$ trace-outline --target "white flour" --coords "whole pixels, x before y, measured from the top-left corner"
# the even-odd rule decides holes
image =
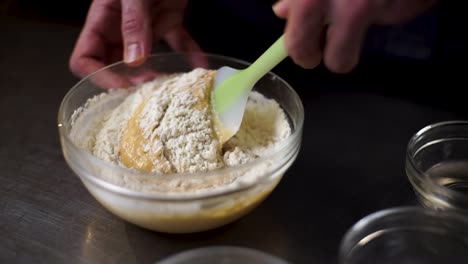
[[[283,140],[292,133],[285,114],[276,101],[267,98],[257,92],[252,92],[249,98],[241,127],[237,134],[221,147],[212,126],[210,99],[211,87],[215,72],[203,69],[196,69],[188,73],[166,76],[144,84],[134,91],[115,91],[98,95],[88,101],[86,105],[76,111],[73,117],[71,136],[76,143],[100,159],[139,170],[163,174],[172,173],[210,171],[220,168],[235,166],[249,162],[270,152]],[[175,175],[159,178],[157,186],[148,183],[147,179],[118,174],[105,176],[106,180],[134,190],[168,192],[195,191],[229,184],[237,180],[240,174],[201,178],[197,177],[182,178]]]

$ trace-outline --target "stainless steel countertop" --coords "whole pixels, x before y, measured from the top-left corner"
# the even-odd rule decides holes
[[[415,197],[404,173],[405,148],[409,137],[418,129],[432,122],[457,118],[454,114],[433,109],[402,100],[388,98],[374,94],[346,92],[323,94],[303,98],[306,111],[304,138],[300,155],[272,195],[252,213],[233,224],[208,232],[189,235],[168,235],[146,230],[120,220],[97,203],[66,164],[61,153],[56,124],[56,118],[60,101],[69,88],[77,81],[68,70],[67,62],[79,29],[65,26],[0,18],[0,115],[1,119],[0,142],[0,263],[152,263],[182,250],[214,245],[235,245],[258,249],[296,263],[335,263],[340,240],[346,230],[359,219],[374,211],[390,207],[415,203]]]

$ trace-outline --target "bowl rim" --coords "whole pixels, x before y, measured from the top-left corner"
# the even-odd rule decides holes
[[[195,259],[209,259],[220,255],[224,255],[229,257],[236,256],[241,256],[245,257],[249,259],[260,259],[269,263],[276,264],[289,264],[289,262],[277,256],[258,249],[248,247],[231,245],[213,245],[215,246],[198,247],[192,248],[170,255],[159,261],[154,264],[172,264],[185,263],[190,260]]]
[[[143,172],[135,169],[127,168],[118,165],[98,158],[74,143],[65,129],[67,125],[64,115],[64,109],[66,104],[72,97],[75,92],[80,89],[81,85],[97,74],[121,65],[126,63],[122,60],[117,62],[110,64],[95,71],[82,78],[69,89],[63,98],[60,105],[58,115],[58,120],[59,136],[70,146],[77,152],[84,155],[99,167],[104,166],[114,170],[135,174],[145,177],[167,177],[172,175],[179,177],[189,176],[191,177],[203,175],[205,176],[232,172],[240,169],[244,169],[257,166],[266,161],[276,156],[289,146],[293,145],[297,138],[301,137],[304,123],[304,107],[301,99],[291,85],[278,75],[271,71],[266,74],[278,80],[292,93],[296,105],[298,109],[298,115],[296,120],[296,125],[290,135],[276,146],[274,150],[263,156],[244,164],[216,169],[210,171],[190,173],[191,172],[179,173],[161,174],[149,172]],[[270,178],[268,174],[263,175],[248,183],[243,185],[238,185],[232,188],[217,188],[212,191],[208,192],[173,193],[157,192],[146,192],[138,191],[115,184],[88,173],[81,173],[80,179],[82,175],[88,180],[102,188],[122,195],[134,197],[141,199],[172,201],[182,201],[200,199],[213,198],[243,191],[253,188],[262,182]],[[143,65],[152,58],[178,56],[188,56],[196,54],[202,54],[210,58],[220,59],[233,62],[247,66],[251,64],[250,62],[227,56],[204,52],[158,52],[149,56]],[[295,151],[299,152],[300,144]],[[82,165],[75,163],[78,167]],[[281,168],[277,167],[273,171]],[[67,158],[67,163],[70,163]]]
[[[359,245],[364,239],[366,244],[376,238],[384,232],[382,227],[381,229],[376,231],[362,233],[365,229],[373,224],[387,219],[392,216],[402,216],[406,218],[418,215],[426,218],[447,220],[457,224],[457,226],[462,225],[468,228],[468,215],[461,211],[449,209],[440,211],[441,210],[433,210],[418,206],[412,205],[406,205],[386,208],[367,214],[352,225],[345,233],[341,240],[339,248],[339,263],[343,263],[356,246]],[[385,229],[388,231],[395,231],[403,229],[407,229],[409,225],[402,225],[399,223],[386,224]],[[415,229],[419,229],[428,231],[423,224],[422,226],[411,226]]]
[[[457,119],[453,120],[449,120],[437,122],[427,125],[418,130],[410,139],[407,145],[406,155],[406,159],[408,164],[416,173],[415,175],[409,174],[407,176],[410,182],[416,190],[422,194],[422,195],[426,195],[429,190],[417,185],[412,178],[416,178],[429,187],[431,193],[438,195],[442,195],[445,197],[454,197],[463,199],[468,200],[468,195],[455,191],[452,189],[441,185],[436,183],[431,177],[416,164],[414,157],[422,148],[429,144],[435,144],[432,141],[424,144],[420,148],[416,149],[414,148],[417,143],[425,134],[429,133],[435,129],[443,127],[458,125],[468,126],[468,120],[462,120]],[[447,204],[447,201],[440,201],[450,207],[451,205]],[[437,140],[433,140],[437,143],[442,141],[442,139]]]

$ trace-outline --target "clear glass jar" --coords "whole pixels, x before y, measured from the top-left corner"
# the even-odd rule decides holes
[[[341,242],[339,253],[339,264],[449,264],[468,264],[468,216],[460,214],[453,210],[439,211],[431,210],[420,207],[400,207],[387,209],[370,214],[359,221],[348,230]]]
[[[176,254],[168,257],[156,263],[157,264],[200,264],[213,263],[236,264],[240,263],[245,264],[288,264],[288,262],[277,257],[258,250],[249,248],[232,246],[216,246],[212,247],[197,248],[185,251]]]
[[[468,210],[468,121],[447,121],[429,125],[416,133],[410,140],[407,148],[406,167],[406,172],[408,177],[419,200],[425,207],[435,209],[451,209]]]
[[[267,155],[247,164],[199,173],[187,173],[158,175],[127,169],[99,159],[75,144],[69,135],[71,127],[72,117],[76,109],[84,105],[89,98],[102,93],[115,86],[135,85],[152,78],[159,73],[165,74],[187,72],[195,68],[187,58],[193,54],[168,53],[151,56],[142,66],[130,67],[121,62],[109,66],[83,79],[66,94],[59,109],[58,121],[60,140],[65,160],[90,192],[102,205],[118,216],[136,225],[156,231],[172,233],[186,233],[203,231],[221,226],[236,220],[251,211],[269,195],[281,180],[285,172],[292,164],[296,158],[300,149],[304,117],[304,109],[299,97],[291,86],[275,74],[269,73],[259,80],[254,89],[267,97],[275,99],[283,109],[289,119],[292,132],[276,149]],[[221,175],[225,177],[234,177],[248,174],[256,174],[248,180],[231,188],[215,189],[207,193],[187,193],[141,192],[127,187],[122,183],[131,178],[138,178],[140,182],[150,185],[158,185],[169,179],[174,177],[188,181],[207,181],[214,180]],[[248,63],[223,56],[205,54],[209,64],[206,68],[217,69],[224,65],[240,69],[248,66]],[[117,98],[109,101],[104,107],[113,107],[124,99]],[[92,122],[93,115],[89,115],[89,122]]]

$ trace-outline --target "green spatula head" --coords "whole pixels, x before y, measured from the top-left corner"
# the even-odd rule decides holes
[[[284,36],[282,36],[252,64],[248,68],[240,70],[225,66],[218,69],[216,75],[212,92],[212,102],[215,122],[214,124],[220,140],[222,144],[231,138],[238,130],[241,124],[249,94],[256,83],[260,79],[284,59],[288,56],[284,44]]]

